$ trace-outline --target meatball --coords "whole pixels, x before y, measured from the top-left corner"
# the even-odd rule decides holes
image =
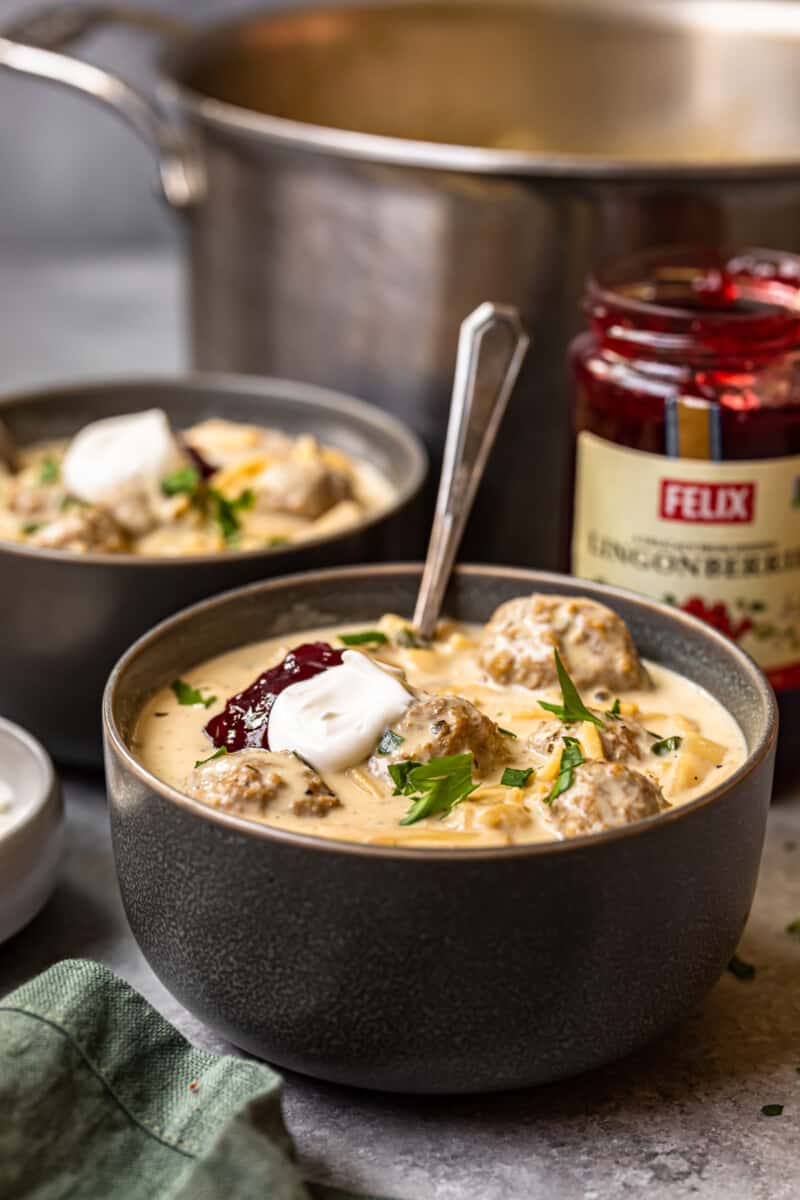
[[[253,749],[241,751],[211,759],[194,769],[186,781],[185,790],[191,796],[209,805],[237,814],[256,818],[263,817],[269,807],[280,803],[282,810],[302,816],[323,816],[331,809],[339,806],[340,802],[317,773],[292,754]]]
[[[432,759],[472,751],[475,769],[484,774],[508,758],[508,747],[505,739],[494,722],[466,699],[453,695],[424,696],[412,702],[401,719],[392,729],[404,740],[388,755],[375,753],[369,761],[369,769],[376,777],[388,777],[388,765],[402,761],[424,762]]]
[[[76,504],[54,520],[45,525],[31,536],[31,543],[42,548],[61,549],[82,552],[100,552],[111,553],[125,551],[128,547],[126,536],[108,512],[101,508]]]
[[[278,431],[219,418],[212,418],[201,422],[184,431],[181,439],[207,463],[218,467],[236,464],[263,455],[279,458],[287,458],[292,450],[293,439]]]
[[[597,710],[590,710],[604,722],[605,728],[597,728],[605,757],[608,761],[625,762],[631,759],[639,760],[647,753],[655,739],[649,735],[642,725],[630,718],[615,718]],[[544,720],[539,722],[535,731],[528,738],[526,744],[529,749],[544,756],[549,756],[556,747],[561,747],[563,734],[575,731],[558,720]]]
[[[589,599],[539,594],[507,601],[496,610],[483,632],[479,653],[481,665],[492,679],[501,684],[518,683],[530,688],[540,688],[557,683],[554,652],[557,648],[566,668],[578,687],[601,685],[619,691],[646,685],[647,677],[627,627],[620,617],[605,606]]]
[[[342,473],[332,469],[323,463],[314,461],[302,462],[288,461],[269,466],[254,483],[257,507],[270,511],[282,512],[312,520],[317,518],[329,510],[337,503],[352,496],[352,488],[349,479]]]
[[[587,761],[573,769],[573,780],[570,786],[552,801],[548,808],[547,820],[564,837],[582,836],[620,827],[656,814],[668,807],[659,785],[647,776],[618,762]]]

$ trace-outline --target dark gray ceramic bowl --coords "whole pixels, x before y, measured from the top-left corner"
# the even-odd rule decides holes
[[[114,662],[132,641],[162,618],[195,601],[239,585],[302,569],[418,553],[419,519],[414,501],[426,474],[426,457],[419,440],[397,421],[363,402],[305,384],[238,376],[199,375],[178,379],[123,380],[75,385],[0,399],[0,416],[21,445],[49,437],[68,437],[90,420],[156,406],[164,409],[178,429],[212,416],[272,425],[292,434],[311,432],[327,443],[372,462],[397,488],[393,508],[341,534],[284,548],[203,556],[163,558],[43,550],[0,541],[0,712],[30,730],[62,761],[99,765],[102,755],[100,708],[103,687]]]
[[[138,642],[113,670],[104,698],[104,728],[114,850],[122,894],[132,930],[154,971],[185,1006],[236,1044],[277,1064],[329,1080],[378,1089],[425,1093],[485,1091],[523,1086],[578,1073],[628,1053],[684,1018],[717,979],[737,945],[754,892],[770,795],[777,721],[773,694],[759,669],[735,645],[691,617],[622,591],[522,569],[472,566],[458,570],[446,599],[447,614],[483,622],[500,602],[537,589],[597,596],[625,617],[643,654],[678,670],[712,691],[734,714],[747,737],[748,760],[727,782],[695,802],[626,829],[567,842],[482,850],[426,850],[371,847],[281,832],[209,809],[163,784],[139,766],[127,747],[136,715],[148,694],[190,666],[249,641],[330,622],[373,619],[386,610],[410,614],[420,576],[419,566],[385,566],[300,575],[237,591],[193,608],[165,622]]]

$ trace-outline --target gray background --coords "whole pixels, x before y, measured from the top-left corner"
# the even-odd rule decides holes
[[[60,87],[0,70],[0,255],[25,245],[83,248],[89,246],[171,245],[177,235],[175,220],[156,194],[154,160],[144,145],[111,112]],[[114,70],[151,93],[154,88],[158,39],[118,28],[86,38],[76,49],[76,55]],[[199,26],[257,8],[270,8],[269,0],[135,0],[136,6],[171,13]],[[53,0],[0,0],[0,33],[5,22],[48,6]]]
[[[0,70],[0,391],[7,392],[70,380],[180,371],[188,362],[179,221],[158,194],[154,156],[112,112],[61,87]],[[79,57],[114,70],[149,94],[155,90],[158,39],[118,28],[89,37],[75,49]],[[199,25],[265,5],[248,0],[134,0],[139,7],[169,12]],[[48,0],[0,0],[0,32],[8,22],[47,6]]]

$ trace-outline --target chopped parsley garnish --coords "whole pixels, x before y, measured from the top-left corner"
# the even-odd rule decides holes
[[[170,497],[182,494],[193,496],[196,492],[201,482],[200,472],[196,466],[187,466],[178,469],[161,479],[161,491],[165,496]]]
[[[179,704],[185,706],[202,706],[206,708],[213,704],[217,697],[213,695],[212,696],[204,697],[201,690],[196,689],[182,679],[175,679],[170,686]]]
[[[729,962],[727,968],[737,979],[745,981],[752,980],[756,974],[756,970],[755,966],[741,959],[735,954]]]
[[[574,777],[574,769],[584,762],[581,746],[577,739],[565,736],[562,738],[565,747],[561,755],[559,773],[545,802],[550,804],[572,785]]]
[[[395,635],[395,643],[399,646],[406,648],[423,648],[427,643],[409,626],[404,626]]]
[[[613,719],[620,719],[621,715],[621,703],[619,697],[616,697],[610,709],[606,711],[606,716]]]
[[[203,759],[196,760],[194,766],[196,768],[227,754],[228,752],[226,746],[219,747],[214,753]]]
[[[217,526],[226,544],[234,545],[241,527],[239,512],[252,508],[255,498],[252,489],[245,489],[238,497],[230,499],[217,489],[205,485],[204,473],[199,465],[190,465],[178,469],[161,479],[161,491],[165,496],[187,495]],[[287,539],[269,539],[268,546]]]
[[[658,756],[663,756],[679,749],[682,743],[682,737],[678,735],[667,737],[655,742],[651,747],[651,751]]]
[[[240,511],[252,508],[254,501],[254,494],[250,488],[245,490],[236,498],[231,501],[215,488],[208,488],[208,498],[212,519],[216,522],[226,543],[231,544],[239,533],[241,523],[238,515]]]
[[[391,778],[395,785],[393,794],[397,795],[402,794],[407,794],[406,789],[409,783],[409,775],[412,770],[422,764],[412,760],[405,760],[388,766],[388,770]]]
[[[348,646],[353,646],[373,644],[383,644],[388,642],[387,636],[379,630],[366,630],[360,632],[340,635],[339,640],[344,644]]]
[[[87,507],[86,503],[78,498],[70,494],[65,494],[61,499],[59,505],[59,509],[62,513],[75,506],[83,507]]]
[[[604,730],[606,724],[585,706],[575,685],[565,668],[557,649],[553,649],[558,678],[562,693],[563,705],[558,705],[547,702],[539,701],[540,707],[555,714],[566,724],[584,721],[590,721]]]
[[[504,736],[516,740],[519,736],[511,730],[498,726],[497,728],[499,733]]]
[[[31,535],[35,533],[43,527],[42,522],[28,522],[22,526],[22,532],[26,535]]]
[[[409,761],[389,765],[389,773],[395,785],[394,794],[408,796],[412,801],[411,806],[399,824],[407,826],[426,817],[439,814],[443,817],[477,788],[472,778],[472,753],[467,753],[431,759],[425,764]]]
[[[785,932],[795,938],[800,939],[800,916],[791,921],[786,927]]]
[[[388,755],[403,743],[405,739],[400,735],[391,729],[387,729],[382,736],[377,746],[376,752],[381,755]]]
[[[39,476],[41,484],[52,484],[58,481],[60,476],[60,467],[58,462],[53,456],[47,456],[41,461],[40,476]]]
[[[785,1107],[781,1104],[774,1103],[765,1105],[761,1109],[761,1113],[766,1117],[773,1117],[782,1115]]]
[[[290,540],[287,536],[273,536],[268,539],[267,545],[270,549],[289,544]]]
[[[534,772],[533,768],[518,769],[512,768],[505,768],[502,775],[500,782],[502,786],[513,788],[521,788],[525,786]]]

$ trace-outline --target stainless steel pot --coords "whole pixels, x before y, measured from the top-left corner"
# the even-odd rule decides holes
[[[800,250],[800,8],[793,0],[522,0],[518,4],[398,4],[257,14],[190,36],[156,14],[64,6],[21,22],[0,41],[0,64],[76,87],[113,106],[159,151],[162,187],[170,203],[189,215],[194,356],[198,365],[303,378],[370,398],[412,423],[436,454],[442,445],[459,321],[487,297],[516,304],[537,337],[472,521],[466,552],[482,559],[556,565],[564,545],[567,435],[564,347],[579,324],[582,281],[593,260],[652,244],[682,241],[760,243]],[[171,39],[161,69],[178,109],[179,121],[114,77],[56,52],[100,20],[160,26]]]

